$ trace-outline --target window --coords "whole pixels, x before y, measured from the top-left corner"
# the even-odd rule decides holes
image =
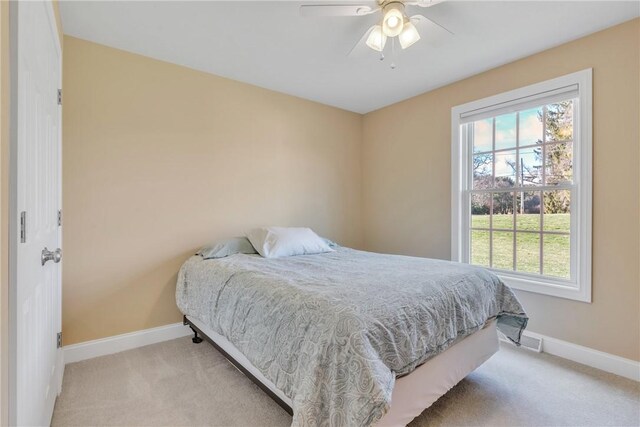
[[[512,288],[591,302],[591,69],[456,107],[452,111],[452,259],[489,268]]]

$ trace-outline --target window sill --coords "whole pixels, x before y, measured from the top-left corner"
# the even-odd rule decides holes
[[[540,280],[520,276],[510,275],[502,271],[498,271],[490,270],[495,274],[507,285],[513,289],[568,299],[584,302],[591,303],[591,295],[590,290],[586,286],[580,287],[565,281],[560,280],[556,282],[548,279]]]

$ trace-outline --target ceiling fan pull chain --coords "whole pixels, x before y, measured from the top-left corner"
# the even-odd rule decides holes
[[[379,45],[383,47],[380,49],[380,61],[384,61],[385,58],[384,53],[384,46],[385,36],[383,32],[384,31],[380,31],[380,38],[381,40]],[[379,25],[382,27],[382,24]]]
[[[392,70],[396,69],[396,60],[397,58],[395,44],[395,38],[392,38],[391,49],[391,62],[390,67]]]

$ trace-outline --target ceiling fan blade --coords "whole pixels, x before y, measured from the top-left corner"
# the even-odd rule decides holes
[[[368,15],[381,9],[366,5],[343,5],[319,4],[317,5],[300,5],[300,12],[301,16],[329,17],[332,16],[361,16]]]
[[[357,41],[348,53],[347,56],[351,56],[354,51],[359,47],[363,45],[365,45],[367,39],[372,30],[374,29],[375,25],[372,25],[372,26],[368,28],[358,42]]]
[[[417,14],[412,16],[409,18],[413,21],[418,21],[425,20],[429,21],[454,36],[454,32],[453,32],[444,26],[430,18],[421,14]]]
[[[409,5],[423,7],[430,7],[436,5],[445,1],[446,0],[417,0],[415,1],[409,1],[405,2],[404,1],[405,5]]]

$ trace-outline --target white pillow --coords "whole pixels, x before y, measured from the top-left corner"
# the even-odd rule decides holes
[[[334,251],[327,243],[309,228],[279,227],[267,227],[254,229],[248,232],[246,236],[259,254],[266,258],[274,258],[298,255],[310,254],[314,254]]]

